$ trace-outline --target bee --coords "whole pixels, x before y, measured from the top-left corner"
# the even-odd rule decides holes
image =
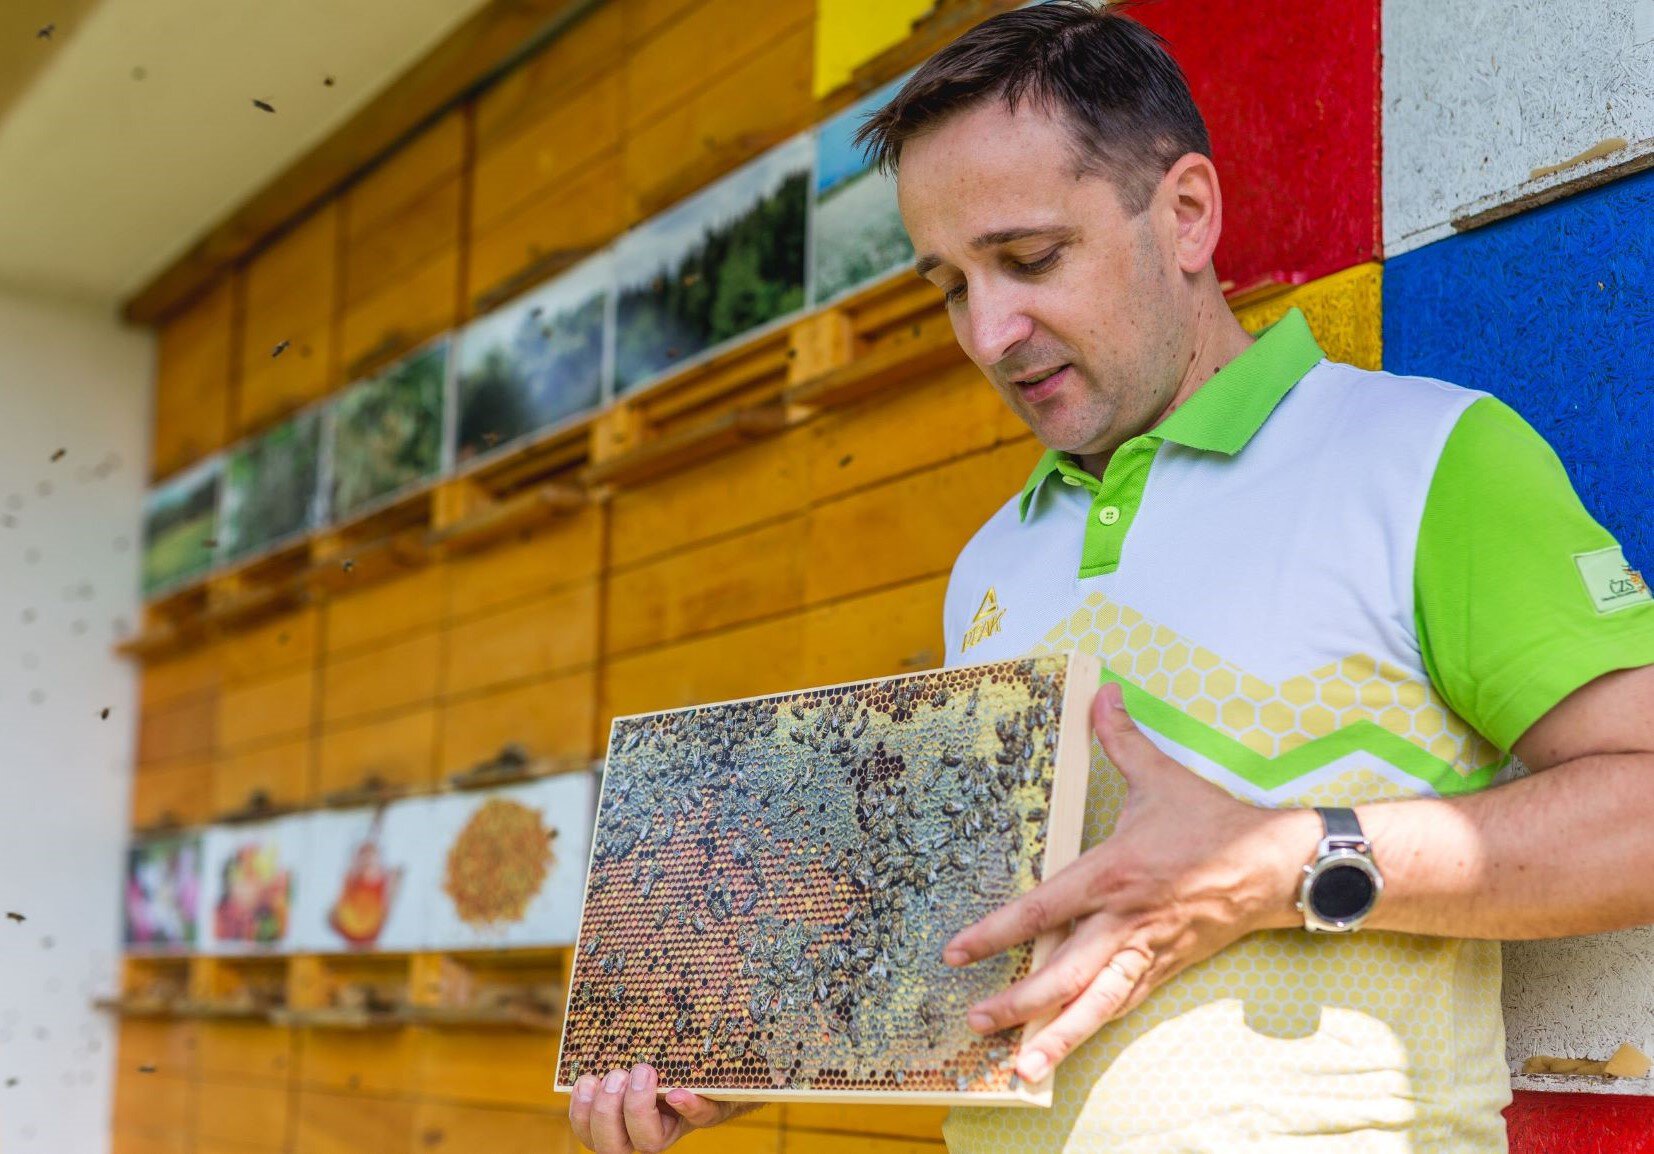
[[[260,99],[253,99],[252,102],[255,107],[266,112],[273,113],[276,111],[272,105]]]
[[[280,356],[286,349],[290,347],[290,341],[285,339],[278,342],[272,350],[271,355],[272,359]]]

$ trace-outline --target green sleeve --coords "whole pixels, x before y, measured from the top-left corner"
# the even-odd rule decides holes
[[[1518,414],[1493,397],[1483,397],[1467,407],[1446,441],[1432,481],[1421,520],[1415,563],[1415,622],[1425,667],[1437,689],[1460,716],[1502,750],[1508,751],[1530,726],[1574,690],[1606,672],[1654,663],[1654,604],[1646,584],[1624,558],[1612,536],[1583,509],[1555,452]]]

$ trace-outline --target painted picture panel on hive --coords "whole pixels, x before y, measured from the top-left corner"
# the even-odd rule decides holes
[[[142,592],[147,598],[185,583],[205,573],[214,562],[218,542],[216,538],[217,515],[223,471],[223,458],[215,455],[147,492],[144,504],[144,548],[142,566]]]
[[[203,935],[205,952],[227,954],[288,951],[293,947],[293,910],[301,873],[306,871],[308,817],[296,816],[263,823],[211,827],[205,832],[203,853],[207,900],[204,917],[207,932]]]
[[[427,948],[448,949],[567,945],[575,940],[588,858],[596,786],[590,774],[573,772],[498,790],[441,796],[432,800],[428,839],[436,870],[425,891]]]
[[[240,559],[315,529],[321,523],[321,492],[320,479],[322,410],[315,407],[284,422],[263,435],[240,443],[227,456],[221,512],[220,553],[227,559]]]
[[[806,259],[810,177],[814,155],[811,137],[805,134],[783,145],[622,237],[615,246],[617,313],[615,368],[617,393],[634,389],[670,368],[798,310],[806,304]]]
[[[610,256],[604,252],[494,312],[473,321],[462,334],[456,356],[457,387],[456,462],[460,464],[560,426],[598,408],[605,398],[607,374],[606,337],[613,283]]]
[[[894,177],[879,171],[851,140],[868,116],[888,102],[908,79],[905,75],[869,95],[822,124],[817,135],[817,165],[814,186],[813,288],[815,304],[825,303],[851,289],[908,266],[915,255],[898,210]]]
[[[404,951],[417,949],[424,943],[424,904],[421,899],[436,873],[435,854],[428,841],[431,803],[428,799],[411,799],[372,809],[321,812],[310,816],[307,883],[296,905],[295,948],[308,952],[372,951]]]
[[[378,376],[350,387],[335,402],[332,414],[332,516],[337,521],[365,512],[402,490],[435,477],[442,467],[446,366],[450,340],[444,337],[422,348]]]
[[[202,882],[202,838],[199,833],[144,841],[129,847],[123,893],[123,942],[131,952],[185,952],[194,948],[199,940]]]

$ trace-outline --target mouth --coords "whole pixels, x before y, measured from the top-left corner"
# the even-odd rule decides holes
[[[1054,368],[1032,373],[1016,379],[1012,382],[1023,399],[1030,403],[1036,403],[1055,393],[1069,377],[1072,366],[1065,364]]]

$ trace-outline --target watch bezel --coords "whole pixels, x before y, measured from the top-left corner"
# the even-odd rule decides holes
[[[1301,884],[1297,906],[1304,918],[1305,928],[1313,932],[1350,933],[1359,928],[1375,909],[1383,889],[1383,877],[1369,854],[1348,846],[1326,847],[1314,862],[1303,867],[1304,878]],[[1361,911],[1347,918],[1327,918],[1317,911],[1313,903],[1315,883],[1332,869],[1355,868],[1366,874],[1372,885],[1372,896]]]

